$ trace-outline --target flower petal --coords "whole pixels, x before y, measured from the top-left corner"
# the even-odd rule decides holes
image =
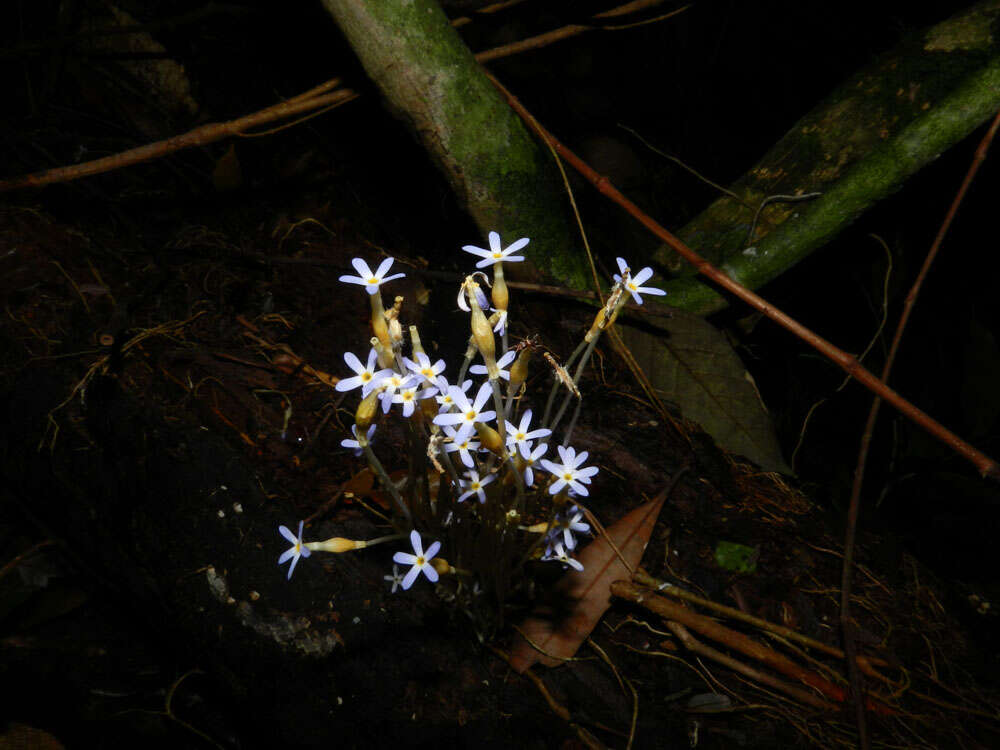
[[[365,367],[354,353],[350,352],[345,352],[343,356],[344,360],[353,372],[360,374],[365,371]]]
[[[384,276],[392,265],[395,259],[391,257],[388,257],[382,261],[378,268],[373,275],[378,279],[382,280]]]
[[[415,554],[418,558],[423,556],[423,550],[421,536],[416,530],[411,530],[410,537],[411,544]]]
[[[517,240],[512,243],[506,248],[504,252],[510,254],[514,253],[529,244],[530,239],[526,237]]]
[[[651,278],[654,273],[652,267],[645,267],[632,277],[632,282],[638,287],[650,278]]]
[[[401,584],[403,589],[408,590],[413,584],[420,572],[420,566],[415,565],[408,571]]]
[[[355,258],[350,261],[362,279],[363,283],[367,284],[367,282],[373,275],[367,263],[362,258]]]

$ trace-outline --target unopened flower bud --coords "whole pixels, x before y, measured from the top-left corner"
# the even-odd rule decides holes
[[[509,301],[509,292],[505,281],[502,263],[494,263],[494,278],[491,295],[494,308],[501,311],[507,310]]]
[[[429,561],[431,566],[440,574],[443,575],[453,574],[456,572],[454,567],[446,560],[440,557],[436,557]]]
[[[434,426],[433,421],[434,417],[438,415],[440,407],[436,400],[433,398],[426,398],[420,400],[418,404],[419,410],[422,414],[424,418]]]
[[[545,533],[552,527],[549,521],[545,521],[526,527],[521,527],[521,530],[531,533]]]
[[[507,453],[504,447],[504,443],[498,432],[484,423],[476,421],[475,426],[481,446],[495,454],[501,458],[506,459]]]
[[[385,348],[391,349],[391,341],[387,324],[385,312],[380,293],[376,292],[377,293],[369,295],[371,307],[371,323],[374,334],[379,340]],[[383,367],[391,366],[380,361]]]
[[[530,347],[525,347],[520,353],[515,361],[511,366],[509,370],[510,377],[509,384],[509,393],[516,393],[526,381],[529,370],[529,364],[531,356],[531,351]]]
[[[472,305],[471,316],[471,330],[473,339],[485,363],[489,377],[493,379],[499,377],[495,359],[495,341],[493,332],[482,310],[476,305]]]
[[[367,430],[371,424],[377,412],[379,402],[378,398],[384,389],[377,388],[361,401],[356,411],[355,420],[357,428],[356,433],[359,442],[362,446],[366,445],[362,441]]]
[[[316,542],[309,542],[304,545],[312,551],[322,551],[334,553],[341,553],[365,548],[368,543],[364,540],[354,540],[338,537],[334,537],[324,541]]]

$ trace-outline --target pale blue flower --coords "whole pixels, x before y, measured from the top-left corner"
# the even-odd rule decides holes
[[[293,545],[279,557],[278,564],[283,564],[290,559],[292,560],[287,576],[289,581],[300,557],[309,557],[312,553],[304,544],[302,540],[304,522],[300,521],[298,533],[297,537],[284,525],[279,526],[279,531],[284,538]]]
[[[437,392],[437,387],[431,387],[418,390],[420,384],[415,375],[410,375],[399,388],[392,397],[392,403],[398,403],[403,405],[403,416],[409,418],[414,412],[416,403],[421,400],[434,396]]]
[[[555,560],[572,567],[578,571],[584,571],[584,566],[579,561],[570,557],[566,551],[562,542],[556,542],[546,550],[541,559],[544,561]]]
[[[363,454],[363,449],[357,439],[357,425],[353,425],[351,429],[355,439],[345,439],[341,441],[341,446],[352,450],[355,456],[359,456]],[[376,428],[376,424],[371,424],[367,431],[366,440],[370,443]]]
[[[428,384],[435,385],[438,378],[446,367],[444,360],[440,359],[436,362],[432,364],[427,354],[422,352],[415,353],[416,362],[403,356],[403,361],[407,368],[416,374],[423,377]]]
[[[600,470],[596,467],[579,468],[588,456],[588,452],[584,451],[577,455],[573,447],[556,446],[563,464],[557,464],[546,459],[541,459],[540,463],[546,470],[556,476],[557,480],[549,488],[549,494],[556,494],[567,485],[578,494],[585,496],[589,494],[584,484],[590,484],[592,477]]]
[[[575,549],[577,542],[574,532],[579,533],[590,533],[590,525],[581,521],[585,514],[578,506],[574,505],[566,511],[556,516],[555,523],[549,534],[554,542],[561,536],[566,549],[571,550]]]
[[[497,322],[493,329],[494,332],[503,336],[506,325],[508,314],[508,310],[499,311],[494,308],[490,308],[492,312],[499,313]]]
[[[495,474],[490,474],[483,478],[480,478],[478,472],[474,470],[470,470],[465,473],[467,479],[461,480],[461,488],[466,491],[457,498],[457,502],[463,502],[469,497],[475,494],[478,498],[481,504],[486,503],[486,497],[483,488],[495,479]]]
[[[533,414],[530,408],[523,413],[519,426],[515,427],[511,422],[505,420],[507,448],[511,450],[515,445],[523,457],[528,457],[531,453],[530,441],[551,435],[552,431],[546,428],[529,430]]]
[[[640,293],[662,296],[668,294],[664,290],[652,287],[645,287],[639,286],[650,278],[651,278],[654,272],[650,267],[645,267],[629,279],[625,287],[631,294],[635,302],[640,305],[643,303]],[[617,262],[622,275],[630,271],[627,263],[623,258],[618,257]],[[623,278],[616,273],[613,277],[615,282],[619,282]]]
[[[492,393],[492,385],[487,382],[482,384],[476,396],[474,403],[470,403],[462,390],[455,386],[449,386],[449,395],[457,408],[457,412],[441,413],[436,416],[433,421],[441,426],[454,425],[460,425],[457,436],[460,441],[471,435],[477,422],[485,423],[497,417],[495,411],[482,411],[484,405]]]
[[[546,442],[535,447],[529,455],[521,454],[525,462],[524,475],[525,486],[528,487],[532,486],[534,478],[533,475],[533,467],[537,460],[546,453],[548,446]]]
[[[422,571],[431,582],[437,582],[439,577],[438,573],[430,563],[439,550],[441,545],[440,541],[434,541],[424,553],[420,534],[414,529],[410,535],[411,545],[414,553],[396,552],[393,558],[393,562],[412,566],[403,579],[401,583],[403,589],[408,590]]]
[[[367,364],[363,366],[359,359],[352,352],[345,352],[343,356],[345,361],[351,370],[355,372],[355,377],[340,379],[335,386],[337,391],[348,391],[360,386],[362,390],[362,397],[368,396],[372,390],[378,386],[383,379],[392,374],[392,369],[385,369],[375,370],[377,355],[376,349],[372,348],[369,353]]]
[[[380,386],[384,389],[378,397],[382,402],[383,413],[388,413],[398,391],[408,388],[417,381],[417,376],[411,373],[401,374],[391,370],[390,373],[381,381]]]
[[[434,397],[440,406],[440,411],[445,412],[449,411],[453,407],[458,408],[450,394],[451,387],[443,376],[438,376],[436,383],[438,390],[438,395]],[[462,384],[460,389],[463,394],[470,388],[473,382],[471,379],[467,379]]]
[[[375,295],[382,283],[406,276],[402,273],[385,276],[395,259],[390,257],[382,261],[377,270],[373,273],[366,262],[359,258],[352,259],[351,263],[359,274],[359,276],[344,275],[339,277],[340,281],[364,286],[369,295]]]
[[[393,573],[389,575],[383,576],[384,580],[392,583],[391,593],[396,593],[397,589],[403,582],[403,576],[399,571],[398,565],[394,564],[393,567]]]
[[[510,350],[496,361],[497,366],[499,370],[498,374],[500,378],[509,381],[510,377],[509,369],[503,369],[509,367],[513,362],[518,354],[515,350]],[[477,365],[470,366],[469,372],[478,375],[486,375],[488,371],[485,365]]]
[[[516,262],[523,261],[525,257],[512,254],[523,248],[530,242],[529,238],[522,238],[515,241],[505,249],[501,249],[501,237],[496,231],[490,231],[488,237],[490,248],[489,250],[470,245],[463,246],[463,250],[484,259],[476,263],[476,268],[483,268],[498,262]]]
[[[448,437],[452,438],[452,442],[444,443],[444,448],[446,452],[451,452],[458,451],[463,464],[470,469],[475,467],[475,463],[470,451],[477,451],[480,447],[480,442],[471,439],[471,435],[462,440],[457,439],[457,430],[453,427],[447,426],[442,429]]]

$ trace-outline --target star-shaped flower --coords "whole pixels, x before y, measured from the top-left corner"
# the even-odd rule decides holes
[[[562,542],[557,542],[546,550],[541,559],[544,561],[555,560],[568,565],[579,571],[583,571],[584,567],[579,561],[570,557],[566,551]]]
[[[597,467],[591,467],[579,468],[589,455],[586,450],[577,455],[573,447],[556,446],[563,463],[560,465],[546,459],[541,459],[540,464],[558,479],[549,488],[549,494],[556,494],[567,485],[574,491],[583,496],[588,496],[588,491],[584,485],[591,482],[591,477],[600,471]]]
[[[585,514],[578,506],[574,505],[568,509],[565,513],[557,515],[554,526],[550,532],[551,540],[556,541],[561,534],[566,549],[571,550],[575,549],[577,541],[573,532],[582,533],[590,533],[590,525],[581,521]]]
[[[345,352],[343,356],[346,363],[355,373],[354,377],[339,380],[335,387],[337,391],[348,391],[360,386],[362,390],[362,396],[366,397],[385,378],[394,372],[390,369],[375,370],[377,355],[376,349],[372,348],[369,353],[367,364],[363,366],[359,359],[351,352]]]
[[[517,356],[517,352],[513,350],[509,350],[495,362],[499,370],[499,377],[509,381],[510,377],[509,369],[504,369],[509,367],[513,362]],[[481,365],[477,364],[470,367],[469,372],[473,374],[482,375],[486,375],[488,371],[485,365]]]
[[[440,359],[436,362],[432,364],[427,354],[422,352],[415,353],[416,362],[403,356],[403,361],[407,368],[416,374],[423,377],[429,385],[435,385],[438,378],[446,367],[444,360]]]
[[[639,286],[650,278],[651,278],[654,272],[650,267],[645,267],[627,281],[625,287],[631,294],[635,302],[640,305],[643,303],[640,293],[662,296],[668,294],[664,290],[652,287],[645,287]],[[630,271],[628,265],[624,258],[618,257],[617,262],[622,275]],[[615,273],[613,277],[615,282],[619,282],[622,277]]]
[[[300,557],[309,557],[312,553],[304,544],[302,540],[304,522],[300,520],[298,535],[297,537],[284,525],[279,526],[279,533],[293,545],[279,557],[278,564],[283,564],[290,559],[292,560],[287,577],[289,581],[292,576],[293,572]]]
[[[438,395],[434,397],[441,407],[440,411],[447,412],[453,407],[457,409],[458,407],[450,394],[451,387],[443,376],[438,376],[436,383],[438,390]],[[462,383],[460,390],[463,394],[470,388],[473,382],[470,378]]]
[[[463,502],[469,497],[474,494],[478,497],[480,504],[487,502],[483,488],[495,479],[495,475],[490,474],[481,479],[475,470],[466,471],[467,480],[461,480],[461,489],[467,490],[457,498],[457,502]]]
[[[416,375],[410,375],[407,378],[392,397],[392,403],[399,403],[403,405],[403,416],[409,418],[414,412],[416,403],[420,400],[433,396],[438,392],[436,387],[425,388],[418,391],[420,381],[416,380]]]
[[[391,593],[396,593],[397,589],[403,582],[403,576],[400,572],[398,566],[394,562],[393,569],[393,574],[383,576],[384,580],[392,583]]]
[[[375,295],[382,283],[406,276],[402,273],[385,276],[395,259],[390,257],[382,261],[377,270],[373,273],[366,262],[360,258],[355,258],[350,261],[360,276],[344,275],[339,277],[339,281],[362,285],[370,295]]]
[[[546,453],[549,444],[545,443],[537,446],[532,450],[530,454],[525,454],[521,456],[525,462],[524,475],[525,486],[530,487],[533,483],[533,468],[538,459]]]
[[[449,395],[457,408],[458,412],[441,413],[436,416],[433,421],[441,426],[454,425],[460,425],[456,437],[460,441],[471,435],[477,422],[488,422],[496,417],[496,412],[491,410],[483,412],[482,409],[492,392],[492,385],[487,381],[481,385],[474,402],[470,403],[462,390],[455,386],[449,386]]]
[[[529,431],[533,414],[530,408],[523,413],[519,426],[515,427],[511,422],[505,420],[507,445],[509,451],[515,444],[523,457],[528,457],[531,453],[530,441],[551,435],[551,429],[543,428]]]
[[[401,374],[391,370],[390,373],[379,383],[384,389],[378,397],[381,401],[384,414],[388,412],[395,401],[395,397],[398,392],[407,388],[416,383],[417,377],[411,373]]]
[[[474,468],[475,464],[470,451],[475,451],[479,449],[480,445],[479,441],[472,440],[471,435],[462,440],[457,440],[457,430],[453,427],[447,426],[443,428],[446,435],[452,438],[452,442],[444,443],[444,448],[446,452],[450,452],[459,451],[462,462],[468,468]]]
[[[395,552],[393,562],[412,566],[403,579],[401,583],[403,589],[408,590],[422,571],[431,582],[437,582],[439,577],[438,573],[430,563],[439,550],[441,545],[439,541],[433,542],[425,553],[423,549],[420,534],[414,529],[410,535],[411,544],[413,549],[413,554],[402,552]]]
[[[515,241],[505,249],[501,249],[501,238],[497,232],[491,231],[488,236],[490,250],[470,245],[463,246],[463,250],[484,259],[476,263],[476,268],[483,268],[498,262],[517,262],[525,260],[523,256],[511,255],[523,248],[530,242],[529,238],[522,238]]]
[[[357,425],[353,425],[351,429],[355,439],[345,439],[341,441],[341,446],[352,450],[355,456],[359,456],[364,452],[358,440]],[[370,443],[376,428],[376,424],[371,424],[367,431],[366,440]]]

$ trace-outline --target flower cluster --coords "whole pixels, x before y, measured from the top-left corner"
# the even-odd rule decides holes
[[[408,538],[411,550],[394,553],[392,572],[384,577],[393,591],[410,589],[422,575],[434,584],[455,581],[457,590],[477,594],[493,585],[500,601],[512,569],[533,549],[535,558],[582,570],[582,563],[573,557],[581,535],[590,533],[586,510],[580,504],[599,469],[586,463],[590,455],[569,445],[580,406],[578,381],[601,332],[613,323],[628,297],[642,305],[642,294],[663,295],[662,290],[644,286],[653,273],[646,267],[633,276],[621,257],[611,294],[577,352],[561,366],[552,362],[556,378],[541,420],[527,404],[526,384],[533,345],[507,346],[511,312],[503,264],[523,261],[528,238],[520,238],[504,248],[499,233],[489,232],[487,249],[467,244],[461,249],[480,258],[476,269],[492,268],[492,281],[480,270],[464,278],[457,301],[469,318],[469,344],[464,361],[451,374],[444,358],[434,360],[423,348],[416,327],[409,326],[409,343],[399,318],[403,297],[388,311],[382,304],[381,286],[405,274],[390,274],[393,258],[384,258],[374,272],[363,258],[351,260],[358,275],[343,275],[339,280],[364,287],[370,301],[372,334],[365,360],[348,350],[342,357],[352,374],[336,382],[336,391],[361,393],[350,435],[341,445],[366,461],[395,505],[394,534],[374,540],[331,539],[305,543],[301,521],[297,536],[283,525],[278,530],[292,546],[279,557],[280,565],[291,560],[289,579],[299,559],[317,551],[340,553]],[[379,420],[392,412],[405,422],[409,471],[402,483],[391,480],[372,446]],[[573,402],[577,405],[555,448],[559,461],[546,459],[553,436]],[[446,536],[452,563],[438,556]],[[490,580],[490,565],[511,568]],[[525,527],[520,521],[533,517],[541,520]]]

